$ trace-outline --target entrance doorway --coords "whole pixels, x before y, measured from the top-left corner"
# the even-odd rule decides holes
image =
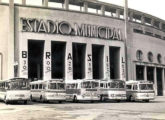
[[[147,67],[147,80],[153,82],[154,82],[154,67]]]
[[[52,55],[51,60],[52,65],[51,63],[52,67],[51,65],[52,70],[52,74],[51,75],[53,79],[63,79],[65,76],[65,55],[66,47],[66,43],[62,42],[58,42],[52,41],[51,44],[51,51]]]
[[[144,66],[136,65],[136,80],[144,80]]]
[[[163,95],[163,91],[162,80],[162,68],[157,68],[157,72],[156,70],[157,74],[157,93],[158,91],[157,95],[159,96],[162,96]]]
[[[32,81],[35,79],[43,79],[43,57],[44,45],[44,41],[38,40],[28,40],[28,77],[32,79]]]
[[[75,43],[73,43],[72,45],[73,49],[72,47],[73,59],[73,79],[84,79],[85,77],[85,60],[86,46],[85,44]]]
[[[110,47],[109,49],[110,53],[109,51],[110,56],[109,54],[110,62],[110,78],[113,79],[119,79],[120,77],[120,48],[118,47]]]
[[[104,46],[100,45],[92,45],[92,57],[93,71],[93,79],[102,79],[103,77],[103,62],[104,50]]]

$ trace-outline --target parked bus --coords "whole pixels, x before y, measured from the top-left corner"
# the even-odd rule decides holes
[[[139,81],[135,81],[131,80],[126,82],[127,92],[127,100],[130,101],[143,100],[141,101],[149,102],[149,100],[151,100],[155,99],[155,95],[154,86],[153,82],[141,80]]]
[[[100,85],[99,83],[100,91],[100,101],[113,100],[118,101],[116,102],[120,102],[122,100],[126,100],[126,88],[125,81],[121,80],[100,80]]]
[[[93,102],[94,101],[99,100],[100,96],[99,95],[99,82],[95,80],[92,80],[88,79],[86,80],[76,80],[68,81],[66,84],[66,100],[69,101],[77,102],[80,101],[89,101]]]
[[[65,101],[65,85],[64,81],[60,79],[59,80],[53,79],[55,80],[42,80],[34,81],[30,83],[31,93],[31,100],[34,101],[46,102],[53,101],[51,102],[55,101],[58,101],[60,103],[64,101]]]
[[[17,101],[15,102],[22,101],[24,102],[24,104],[28,104],[27,103],[30,99],[30,80],[25,78],[13,78],[11,79],[5,80],[1,80],[0,83],[0,100],[4,101],[7,105],[10,102]]]

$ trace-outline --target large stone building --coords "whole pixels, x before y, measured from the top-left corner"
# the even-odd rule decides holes
[[[128,73],[128,80],[134,79],[135,80],[149,80],[155,82],[156,90],[158,95],[165,95],[164,77],[165,73],[164,71],[165,65],[165,33],[164,35],[165,27],[165,21],[155,17],[135,10],[129,9],[128,14],[127,38],[126,47],[125,44],[125,38],[124,34],[125,32],[124,11],[122,7],[93,0],[42,0],[42,4],[37,6],[27,4],[26,0],[22,0],[22,4],[14,4],[14,0],[10,0],[9,4],[1,2],[0,5],[0,49],[0,79],[7,79],[13,77],[24,77],[32,79],[63,79],[67,80],[86,79],[117,79],[126,80],[126,73]],[[52,7],[51,4],[61,5],[61,8]],[[127,49],[127,53],[125,54],[125,46]]]

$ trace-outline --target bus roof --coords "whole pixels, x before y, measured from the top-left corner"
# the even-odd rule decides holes
[[[86,82],[90,81],[99,82],[99,80],[93,79],[78,79],[76,80],[67,80],[66,83],[75,83]]]
[[[125,84],[134,84],[132,83],[136,84],[140,83],[153,84],[153,82],[144,80],[130,80],[125,82],[127,83]]]
[[[63,83],[65,81],[62,79],[52,79],[48,80],[42,80],[32,81],[31,84],[41,83],[46,82],[54,82]]]

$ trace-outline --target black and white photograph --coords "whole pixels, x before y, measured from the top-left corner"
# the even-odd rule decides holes
[[[165,6],[165,0],[0,0],[0,120],[165,120]]]

